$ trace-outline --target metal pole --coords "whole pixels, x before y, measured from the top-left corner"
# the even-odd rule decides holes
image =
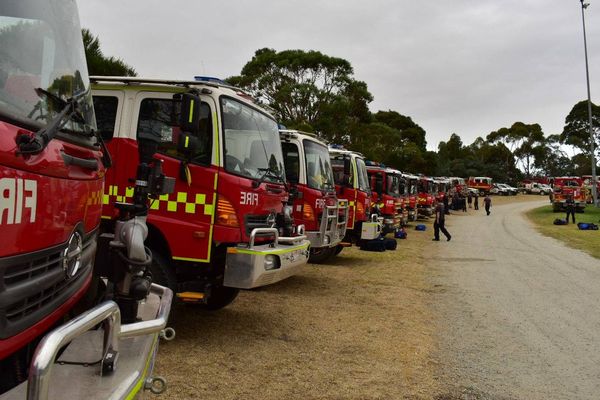
[[[581,3],[584,43],[585,60],[586,70],[587,92],[588,96],[588,107],[589,129],[590,140],[591,156],[592,178],[592,192],[593,204],[598,207],[597,189],[597,183],[596,168],[594,132],[592,122],[592,116],[591,97],[589,73],[588,61],[586,32],[585,23],[584,11],[589,4],[583,2],[585,0],[580,0]]]

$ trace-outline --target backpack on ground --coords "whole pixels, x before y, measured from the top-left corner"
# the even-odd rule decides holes
[[[396,232],[394,236],[398,239],[406,239],[407,237],[407,233],[405,229],[403,228],[397,231]]]
[[[391,238],[384,238],[384,242],[386,250],[396,250],[397,246],[397,242],[395,239]]]
[[[577,224],[579,229],[582,230],[599,230],[598,225],[592,223],[581,222]]]
[[[362,242],[360,246],[360,250],[367,251],[380,252],[384,252],[386,249],[384,238],[380,237],[375,239],[362,241]]]
[[[567,223],[568,223],[566,219],[556,218],[553,223],[555,225],[567,225]]]
[[[426,225],[422,224],[419,224],[415,226],[415,230],[420,231],[425,231],[426,229]]]

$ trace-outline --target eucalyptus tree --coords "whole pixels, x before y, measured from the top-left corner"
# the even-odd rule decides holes
[[[278,119],[288,127],[307,126],[311,127],[325,138],[331,140],[345,139],[349,143],[349,136],[357,124],[370,122],[371,115],[368,109],[368,104],[373,99],[365,83],[354,79],[352,66],[347,60],[326,55],[318,51],[288,50],[278,52],[267,47],[256,51],[251,60],[244,65],[239,76],[228,77],[227,81],[246,90],[261,103],[271,108]]]
[[[86,59],[88,67],[89,75],[112,76],[136,76],[137,74],[134,68],[128,65],[121,59],[112,56],[106,57],[101,50],[100,45],[100,41],[98,37],[93,35],[89,29],[82,29],[82,34]]]
[[[582,153],[589,156],[591,147],[590,144],[589,123],[588,108],[587,100],[583,100],[575,104],[565,119],[565,125],[560,136],[561,143],[573,146]],[[594,134],[596,155],[600,155],[600,106],[596,105],[592,103],[592,126]]]
[[[522,122],[516,122],[510,127],[504,127],[496,131],[491,132],[486,139],[491,143],[503,143],[510,151],[522,168],[526,176],[531,176],[535,164],[536,158],[544,157],[545,151],[546,139],[540,125],[538,124],[526,124]]]

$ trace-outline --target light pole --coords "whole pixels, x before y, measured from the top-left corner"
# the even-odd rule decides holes
[[[594,144],[594,134],[592,122],[592,115],[591,98],[589,74],[586,33],[585,24],[585,16],[584,11],[589,5],[589,3],[584,3],[584,0],[580,0],[581,6],[583,28],[586,74],[587,85],[588,103],[589,131],[590,139],[591,155],[592,177],[592,191],[593,203],[595,206],[599,206],[597,199],[597,187],[596,164]]]

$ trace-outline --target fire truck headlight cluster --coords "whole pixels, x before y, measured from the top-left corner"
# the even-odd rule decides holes
[[[330,237],[329,235],[325,235],[323,239],[323,243],[324,245],[328,245],[330,242]]]
[[[270,254],[265,256],[264,261],[264,267],[266,271],[271,270],[278,269],[280,266],[280,262],[279,257],[275,255]]]

